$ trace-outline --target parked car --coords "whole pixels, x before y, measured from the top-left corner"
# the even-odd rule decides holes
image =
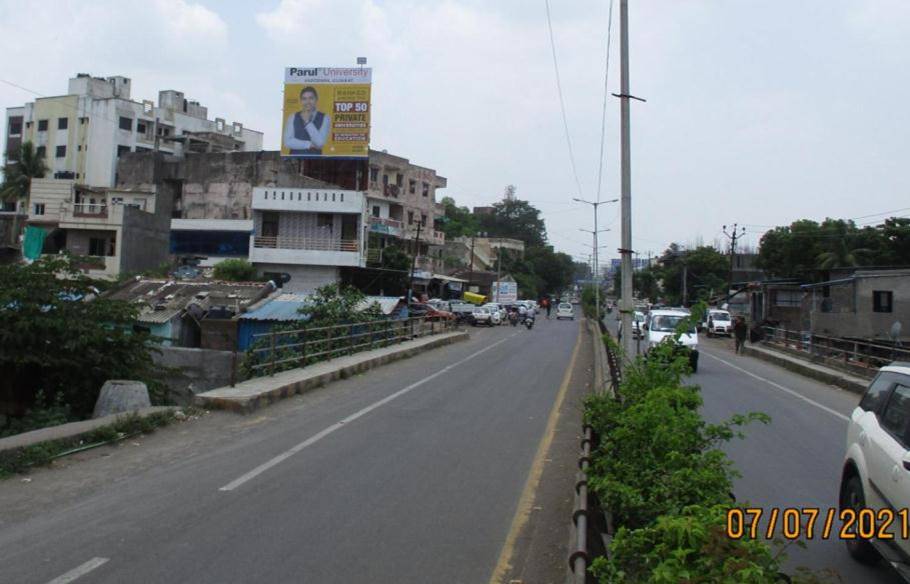
[[[881,369],[852,413],[848,425],[845,457],[840,487],[840,509],[871,509],[875,514],[869,525],[880,526],[886,521],[879,513],[897,512],[910,508],[910,403],[910,363],[895,362]],[[896,516],[887,530],[894,539],[864,538],[845,539],[847,550],[853,558],[864,563],[875,563],[882,558],[892,564],[905,580],[910,581],[910,540],[901,535],[901,519]],[[882,533],[877,527],[872,531],[876,534]]]
[[[644,313],[636,310],[633,314],[632,326],[632,339],[640,339],[644,338],[643,333],[643,326],[646,320],[646,317]],[[620,320],[618,327],[618,334],[621,338],[622,332],[622,321]]]
[[[475,326],[483,325],[490,326],[494,326],[491,309],[483,307],[474,307],[472,314],[472,324]]]
[[[716,335],[721,335],[732,336],[733,328],[733,324],[731,316],[728,311],[716,309],[711,309],[706,311],[702,327],[708,337]]]
[[[502,324],[506,322],[506,313],[505,309],[501,304],[497,303],[488,303],[482,306],[488,308],[491,312],[492,318],[494,324],[498,325]]]
[[[564,302],[559,304],[557,308],[556,315],[557,320],[565,318],[572,320],[574,320],[575,316],[574,307],[569,303]]]
[[[649,351],[660,343],[666,338],[674,334],[678,325],[685,319],[689,317],[689,313],[675,309],[651,310],[643,326],[642,334],[647,341],[647,351]],[[698,334],[695,326],[691,326],[688,330],[681,335],[677,343],[678,347],[687,349],[690,365],[693,373],[697,372],[699,355],[698,348]]]

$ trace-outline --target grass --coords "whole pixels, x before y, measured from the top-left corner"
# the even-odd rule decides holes
[[[113,442],[136,434],[153,432],[157,428],[167,426],[175,420],[175,411],[169,410],[143,416],[133,413],[121,417],[111,424],[105,425],[78,436],[49,441],[0,453],[0,479],[7,479],[16,474],[25,472],[32,467],[48,465],[56,458],[82,447]]]

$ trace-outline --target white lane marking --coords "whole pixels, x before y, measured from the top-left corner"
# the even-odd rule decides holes
[[[109,558],[95,557],[70,571],[48,582],[48,584],[67,584],[96,569],[109,561]]]
[[[438,371],[358,411],[316,434],[266,462],[224,486],[218,490],[222,491],[231,491],[294,455],[302,450],[326,437],[349,423],[394,400],[459,366],[490,350],[513,337],[517,334],[513,334],[490,345],[476,352],[461,360],[449,365]]]
[[[712,354],[702,350],[702,353],[733,368],[786,393],[791,395],[835,416],[845,421],[850,421],[849,417],[835,410],[805,396],[791,389],[764,378]]]

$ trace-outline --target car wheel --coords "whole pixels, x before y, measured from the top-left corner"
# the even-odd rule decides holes
[[[691,356],[690,359],[690,368],[691,366],[692,373],[696,373],[698,369],[698,357],[696,356]]]
[[[853,475],[842,486],[841,491],[840,504],[841,509],[850,508],[857,510],[865,507],[865,499],[861,480],[859,476]],[[871,543],[867,540],[857,537],[853,539],[845,539],[845,544],[850,555],[856,560],[864,564],[875,564],[880,560],[880,556]]]

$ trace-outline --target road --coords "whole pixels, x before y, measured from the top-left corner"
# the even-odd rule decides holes
[[[847,419],[859,400],[859,395],[817,382],[754,358],[734,355],[730,339],[708,339],[699,334],[700,356],[698,373],[689,379],[700,386],[704,403],[703,414],[707,421],[717,423],[737,413],[764,412],[772,418],[770,425],[754,424],[745,430],[745,440],[734,440],[725,448],[742,476],[735,481],[734,493],[739,501],[768,510],[777,507],[814,507],[825,509],[837,506],[840,474],[845,448]],[[886,565],[870,568],[856,563],[848,556],[842,541],[814,539],[806,542],[805,550],[794,545],[786,549],[788,569],[804,566],[814,570],[830,570],[847,583],[882,583],[897,584],[903,581]],[[607,325],[615,331],[615,321],[608,317]]]
[[[26,483],[17,478],[0,484],[0,580],[5,583],[122,583],[232,583],[279,582],[410,583],[441,582],[474,584],[488,582],[510,528],[516,508],[579,337],[579,322],[543,320],[532,331],[508,326],[474,331],[471,339],[383,367],[271,407],[247,418],[218,414],[200,421],[198,428],[167,428],[133,446],[125,445],[62,469],[39,470]]]

